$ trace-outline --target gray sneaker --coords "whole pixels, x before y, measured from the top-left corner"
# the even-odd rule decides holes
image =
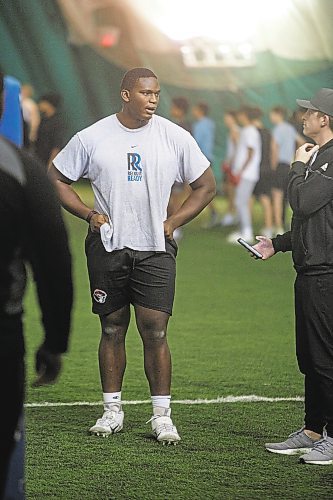
[[[310,451],[314,447],[316,443],[321,441],[314,441],[305,434],[304,427],[299,430],[289,435],[287,439],[283,442],[277,443],[266,443],[265,446],[266,450],[273,453],[289,455],[294,455],[300,453],[306,453]]]
[[[319,465],[333,465],[333,438],[325,436],[322,439],[316,442],[312,450],[305,454],[300,457],[300,463]]]

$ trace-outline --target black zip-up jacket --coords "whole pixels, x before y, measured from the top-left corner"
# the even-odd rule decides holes
[[[291,231],[272,239],[275,252],[291,250],[295,268],[298,273],[309,274],[320,274],[333,273],[333,139],[321,147],[313,164],[309,166],[299,161],[293,163],[289,174],[288,197],[293,213],[291,227]]]
[[[24,346],[22,322],[23,308],[22,304],[26,278],[24,262],[28,261],[31,265],[36,283],[45,335],[45,346],[51,353],[62,353],[67,350],[72,302],[71,259],[66,232],[58,199],[51,184],[47,178],[45,171],[34,158],[16,148],[0,136],[0,202],[1,224],[0,249],[0,358],[9,356],[22,357],[24,353]]]

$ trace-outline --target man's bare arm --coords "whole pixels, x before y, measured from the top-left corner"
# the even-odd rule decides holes
[[[79,218],[86,220],[92,209],[83,203],[83,202],[71,185],[74,182],[66,177],[52,164],[48,170],[48,174],[55,187],[62,205],[67,211]],[[103,214],[98,214],[94,213],[90,219],[90,226],[92,231],[98,232],[101,225],[109,220],[107,215]]]
[[[180,208],[164,222],[164,230],[167,238],[172,239],[174,230],[179,227],[187,223],[196,217],[213,199],[216,193],[216,182],[211,168],[209,167],[197,180],[190,184],[192,191],[189,196],[184,202]]]

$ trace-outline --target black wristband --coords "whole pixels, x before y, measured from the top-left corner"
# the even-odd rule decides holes
[[[87,216],[86,219],[86,220],[89,224],[92,217],[94,214],[98,214],[98,212],[94,210],[91,210]]]

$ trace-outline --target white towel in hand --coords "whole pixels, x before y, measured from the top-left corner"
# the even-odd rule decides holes
[[[101,240],[105,249],[108,253],[112,251],[112,246],[111,241],[113,233],[113,226],[111,221],[108,223],[104,223],[100,228],[100,232]]]

